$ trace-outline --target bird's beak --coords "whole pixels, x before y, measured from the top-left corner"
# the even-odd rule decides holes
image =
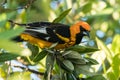
[[[89,37],[90,39],[90,36],[89,31],[84,31],[83,33],[84,35]]]

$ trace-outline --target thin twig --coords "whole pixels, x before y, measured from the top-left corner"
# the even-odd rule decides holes
[[[13,66],[16,67],[27,70],[27,71],[40,75],[44,75],[46,73],[36,71],[31,69],[27,67],[17,66]]]

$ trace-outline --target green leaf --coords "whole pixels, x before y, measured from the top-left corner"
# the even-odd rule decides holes
[[[116,80],[119,79],[120,75],[120,54],[118,52],[118,54],[114,56],[113,60],[112,65],[113,72],[116,78]]]
[[[88,57],[86,57],[84,58],[90,62],[87,63],[91,63],[89,64],[95,65],[99,64],[96,60]]]
[[[0,48],[2,48],[10,52],[11,53],[19,54],[20,56],[21,52],[22,54],[23,48],[18,45],[18,44],[11,41],[5,39],[1,39],[0,42]]]
[[[11,76],[8,76],[7,80],[22,80],[20,79],[25,80],[30,80],[31,79],[30,76],[30,72],[25,71],[25,72],[20,73],[22,72],[15,72],[11,74],[9,75]]]
[[[53,69],[55,58],[54,60],[54,56],[50,54],[48,54],[46,58],[46,69],[50,66],[52,66]]]
[[[120,80],[118,79],[117,79],[115,74],[112,72],[108,72],[107,75],[107,79],[110,80]]]
[[[3,32],[0,32],[0,40],[3,39],[10,39],[16,36],[17,36],[24,31],[24,28],[18,28],[14,30],[14,29],[7,30]]]
[[[39,50],[38,46],[33,45],[29,43],[27,43],[27,47],[29,48],[32,53],[31,57],[30,55],[29,57],[31,61],[39,62],[38,61],[40,60],[42,60],[38,58],[41,58],[39,54],[40,54],[39,51]]]
[[[34,62],[38,62],[44,58],[48,53],[48,52],[44,50],[42,51],[36,55],[33,59],[30,59]]]
[[[70,47],[65,50],[69,51],[67,50],[72,50],[80,53],[81,54],[88,53],[100,50],[96,48],[93,48],[84,46],[76,45],[71,47]]]
[[[101,75],[96,75],[89,77],[86,79],[84,80],[107,80]],[[115,79],[114,78],[114,80],[115,80]]]
[[[38,46],[33,45],[29,43],[27,43],[27,47],[31,50],[32,54],[32,56],[37,56],[35,55],[39,53],[39,49]]]
[[[86,64],[86,62],[78,52],[74,51],[69,50],[71,51],[66,51],[62,53],[62,56],[66,59],[71,61],[72,63],[77,64]]]
[[[9,53],[1,53],[0,56],[0,62],[4,62],[10,60],[16,59],[16,57],[20,56],[15,54]]]
[[[46,80],[50,80],[51,70],[52,70],[52,66],[49,66],[46,71],[44,75],[44,79]]]
[[[5,22],[7,21],[3,20],[1,21],[0,22],[0,28],[2,27],[7,23]],[[1,16],[0,15],[0,17],[1,17]]]
[[[46,71],[45,76],[44,76],[46,80],[50,80],[51,71],[52,71],[55,61],[54,57],[52,56],[54,55],[48,54],[46,58]]]
[[[73,74],[69,73],[67,73],[67,80],[78,80],[76,78]]]
[[[5,78],[2,80],[6,80],[5,79],[7,75],[6,69],[7,70],[8,69],[8,65],[4,64],[2,64],[0,68],[0,74],[1,78]]]
[[[90,12],[92,8],[92,2],[90,2],[86,4],[82,7],[81,8],[84,13]]]
[[[65,18],[66,15],[70,12],[71,8],[69,9],[68,9],[61,13],[60,16],[53,20],[53,23],[58,23],[59,22],[64,18]]]
[[[64,66],[63,66],[66,71],[72,72],[74,70],[74,66],[71,61],[67,60],[63,60],[63,62],[62,62]]]
[[[77,75],[77,77],[81,74],[83,74],[87,76],[90,76],[95,74],[91,72],[90,71],[90,67],[91,69],[90,65],[74,65],[74,70],[75,68],[74,73],[76,77]]]
[[[117,54],[118,53],[120,53],[120,45],[117,44],[120,44],[120,35],[115,35],[115,36],[112,43],[112,48],[113,52]]]
[[[112,53],[111,52],[103,42],[97,38],[96,37],[96,41],[99,49],[103,50],[106,54],[107,58],[111,65],[112,61]]]
[[[75,59],[77,60],[73,59],[69,59],[73,64],[80,65],[86,64],[86,61],[83,59]]]
[[[63,54],[63,56],[67,59],[81,59],[82,57],[78,52],[74,51],[65,51]]]

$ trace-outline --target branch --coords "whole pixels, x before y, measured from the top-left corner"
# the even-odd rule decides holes
[[[27,70],[27,71],[40,75],[44,75],[46,73],[36,71],[31,69],[27,67],[17,66],[13,66],[16,67]]]

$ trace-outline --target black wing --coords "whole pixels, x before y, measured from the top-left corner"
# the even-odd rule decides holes
[[[35,22],[31,23],[25,24],[14,23],[21,26],[26,26],[26,29],[23,33],[29,34],[30,35],[36,38],[37,38],[51,42],[56,43],[54,42],[63,43],[65,42],[61,40],[56,34],[56,33],[64,37],[65,37],[69,38],[70,36],[69,26],[64,24],[58,23],[44,22]]]

